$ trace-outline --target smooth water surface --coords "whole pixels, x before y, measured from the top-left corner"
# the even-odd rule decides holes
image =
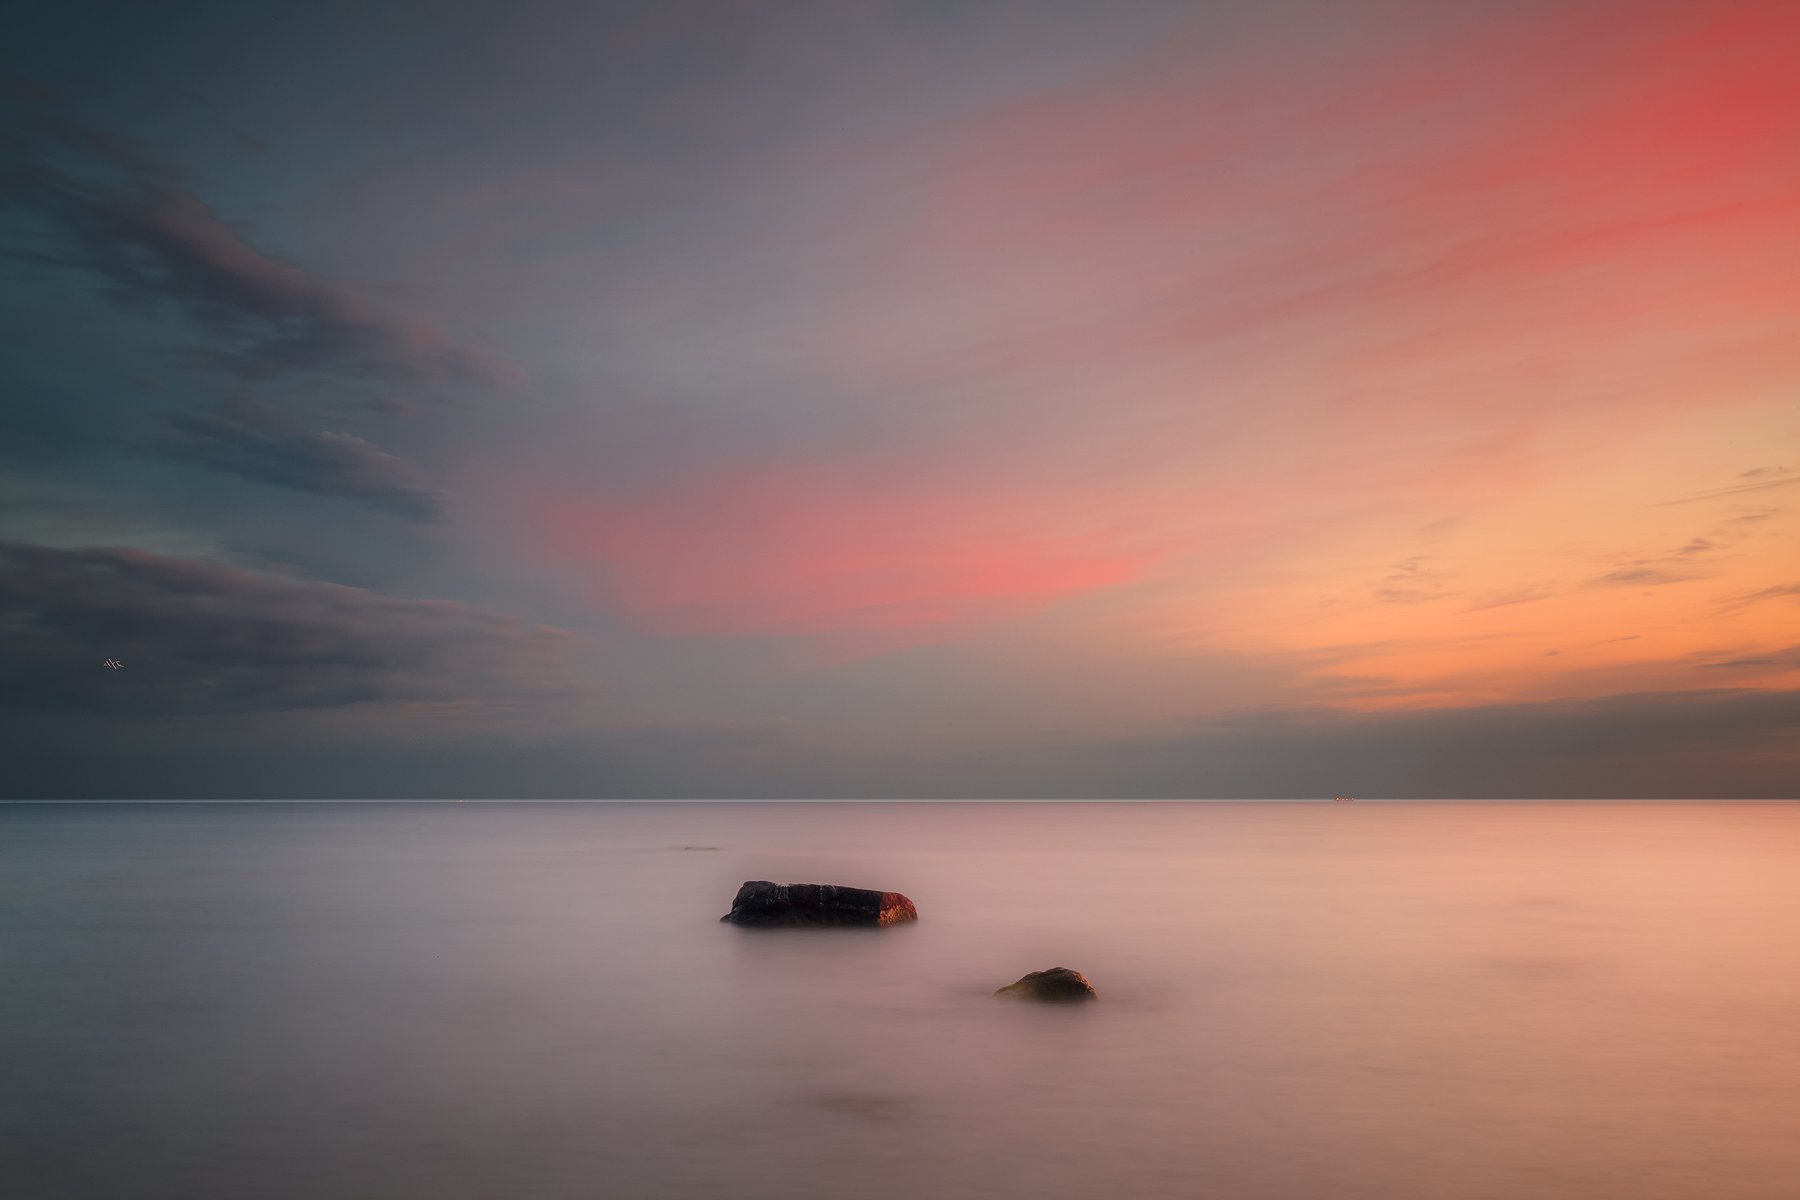
[[[0,1194],[15,1200],[358,1200],[964,1197],[1793,1200],[1800,1174],[1800,808],[1780,805],[338,805],[0,805]],[[903,890],[919,905],[918,925],[871,931],[748,931],[717,923],[740,881],[759,878]],[[1055,964],[1083,970],[1102,993],[1097,1005],[1052,1009],[991,999],[993,988]]]

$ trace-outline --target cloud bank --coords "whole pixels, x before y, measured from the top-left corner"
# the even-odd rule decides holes
[[[123,306],[177,311],[212,339],[200,356],[241,380],[261,381],[287,375],[319,373],[378,383],[503,383],[511,375],[497,360],[458,342],[429,324],[386,313],[356,289],[312,275],[252,247],[239,226],[225,220],[184,184],[180,167],[155,160],[122,141],[28,103],[0,137],[0,179],[8,206],[37,218],[52,248],[14,255],[42,265],[78,270],[98,278],[111,298]]]
[[[353,434],[341,432],[306,433],[272,411],[241,398],[212,413],[172,417],[169,424],[175,435],[169,443],[170,452],[191,462],[269,484],[327,496],[338,496],[361,500],[404,516],[426,521],[437,520],[441,514],[441,499],[412,464]]]
[[[214,415],[177,414],[168,422],[175,434],[155,447],[183,460],[279,487],[358,500],[417,520],[436,520],[441,514],[439,499],[411,464],[354,432],[300,429],[305,409],[350,396],[369,409],[390,413],[408,409],[392,390],[462,386],[490,390],[515,382],[516,373],[494,356],[458,341],[429,323],[388,312],[360,290],[289,264],[251,245],[246,226],[226,220],[189,187],[183,167],[155,159],[126,141],[57,114],[40,91],[13,85],[16,114],[0,131],[0,214],[9,214],[32,248],[10,248],[9,258],[98,281],[100,295],[117,309],[154,318],[179,317],[200,340],[178,358],[202,384],[229,386],[234,397]],[[283,400],[291,415],[275,412],[267,398],[283,383],[304,401]]]
[[[123,549],[58,549],[0,542],[0,709],[70,714],[154,716],[284,711],[407,702],[565,701],[588,692],[568,670],[567,659],[579,646],[575,636],[513,616],[465,604],[387,598],[362,589],[263,575],[207,562]],[[123,671],[103,668],[107,658],[124,662]]]

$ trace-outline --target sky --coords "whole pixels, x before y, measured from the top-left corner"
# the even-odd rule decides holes
[[[116,3],[10,3],[0,87],[0,793],[13,798],[733,798],[1800,797],[1800,71],[1800,6],[1775,2],[1328,0],[658,3]]]

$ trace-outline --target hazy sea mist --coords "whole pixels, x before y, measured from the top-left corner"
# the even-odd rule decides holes
[[[0,1194],[13,1200],[529,1198],[1186,1197],[1316,1199],[1792,1200],[1800,1176],[1800,808],[1781,805],[1358,805],[0,805]],[[918,903],[918,924],[877,931],[752,931],[717,923],[740,881],[760,878],[902,890]],[[988,994],[1027,971],[1061,964],[1088,974],[1102,1000],[1073,1010],[1004,1003]]]

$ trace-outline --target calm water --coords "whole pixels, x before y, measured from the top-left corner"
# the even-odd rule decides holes
[[[1788,1200],[1800,1194],[1800,806],[1367,805],[493,806],[0,806],[0,1194],[12,1199],[623,1198],[1081,1197]],[[921,922],[885,931],[745,931],[717,923],[740,881],[827,881],[907,892]],[[987,994],[1029,970],[1059,965],[1086,972],[1103,999],[1074,1011],[1007,1004]]]

